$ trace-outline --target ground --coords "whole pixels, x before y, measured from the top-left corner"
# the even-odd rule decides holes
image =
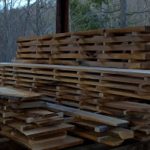
[[[67,150],[111,150],[109,149],[114,150],[150,150],[150,144],[149,142],[139,143],[136,142],[132,143],[129,142],[127,145],[125,142],[125,145],[117,148],[109,148],[104,146],[104,145],[93,143],[86,143],[85,145],[72,148],[66,149]],[[3,143],[0,143],[0,150],[27,150],[27,149],[20,145],[18,145],[18,144],[11,141],[7,141]]]

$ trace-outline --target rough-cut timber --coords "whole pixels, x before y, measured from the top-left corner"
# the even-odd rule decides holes
[[[150,43],[149,45],[150,39],[150,29],[149,25],[144,27],[134,27],[118,29],[108,29],[85,31],[86,32],[65,33],[45,36],[39,37],[20,38],[18,41],[18,48],[16,56],[16,62],[36,63],[55,64],[71,65],[94,66],[112,67],[121,68],[135,68],[150,69]]]
[[[129,99],[125,99],[125,101],[119,101],[107,102],[103,104],[103,108],[102,108],[104,113],[115,116],[123,118],[126,118],[130,123],[131,128],[134,132],[135,134],[135,138],[140,140],[143,141],[148,141],[150,138],[150,105],[145,103],[133,102],[132,103],[132,99],[128,98]]]
[[[150,107],[149,103],[150,97],[150,70],[137,70],[128,68],[149,69],[150,51],[150,27],[131,27],[133,28],[115,29],[106,29],[72,33],[64,33],[39,37],[21,38],[18,41],[18,47],[16,61],[21,63],[0,63],[0,96],[0,110],[1,134],[20,142],[31,149],[60,149],[81,143],[80,139],[68,136],[67,131],[75,127],[71,132],[78,136],[111,146],[117,146],[129,139],[134,139],[142,141],[146,141],[150,139]],[[61,111],[67,116],[64,123]],[[62,143],[56,142],[56,139]]]
[[[150,71],[146,70],[119,69],[111,68],[90,67],[74,66],[48,65],[33,64],[13,63],[0,63],[0,73],[1,85],[20,87],[22,87],[40,92],[46,96],[53,97],[58,102],[65,104],[83,108],[84,109],[88,109],[95,110],[99,111],[99,105],[102,100],[104,94],[110,94],[136,98],[141,99],[150,100],[150,91],[149,93],[150,85],[149,79],[150,75]]]
[[[15,90],[16,95],[12,92],[12,88],[4,87],[2,88],[4,89],[0,88],[0,134],[13,140],[22,144],[28,148],[32,150],[45,150],[47,149],[52,150],[56,149],[55,150],[69,147],[77,145],[82,143],[83,141],[81,139],[70,136],[68,136],[67,132],[75,127],[72,125],[68,124],[64,122],[64,119],[62,113],[58,112],[51,111],[51,110],[44,107],[44,105],[37,105],[38,101],[37,99],[40,99],[41,94],[38,98],[38,94],[34,93],[31,98],[31,93],[27,91],[18,89],[13,89],[14,92]],[[8,95],[6,94],[9,93]],[[62,141],[60,142],[57,141]]]
[[[71,108],[64,106],[60,106],[62,105],[48,103],[47,106],[48,104],[48,108],[50,108],[54,110],[58,110],[63,112],[67,114],[68,115],[78,117],[86,120],[90,120],[95,122],[100,123],[106,124],[112,126],[123,126],[128,124],[128,121],[116,118],[111,117],[104,115],[94,113],[81,110],[79,110],[75,108]]]
[[[7,96],[12,96],[20,98],[20,97],[22,98],[26,98],[39,97],[43,95],[41,94],[30,91],[27,91],[20,89],[11,88],[7,87],[0,87],[0,95]]]
[[[58,105],[52,104],[50,106],[46,107],[43,105],[36,107],[35,106],[36,101],[33,99],[35,98],[40,98],[41,95],[37,97],[36,92],[34,97],[30,98],[31,94],[24,90],[21,90],[21,93],[25,92],[26,97],[19,95],[14,96],[11,92],[8,97],[6,94],[13,89],[9,87],[3,87],[6,91],[0,94],[4,99],[0,98],[0,125],[1,129],[0,134],[20,143],[33,150],[42,150],[49,149],[51,150],[56,149],[60,149],[80,144],[83,143],[81,139],[73,137],[67,135],[67,130],[72,130],[74,126],[70,124],[67,124],[63,122],[62,114],[58,112],[64,112],[70,114],[70,116],[74,117],[74,121],[71,121],[72,124],[76,124],[76,118],[83,120],[88,120],[90,126],[90,122],[95,122],[95,131],[91,130],[91,134],[96,134],[98,137],[94,141],[112,146],[117,146],[121,144],[126,140],[134,137],[133,131],[121,128],[128,125],[128,121],[104,115],[92,113],[84,111],[71,108],[64,107],[62,106],[58,107]],[[77,128],[72,132],[82,137],[90,139],[90,133],[87,132],[88,135],[86,136],[78,134]],[[103,131],[100,130],[100,124],[104,124],[107,128],[107,130]],[[17,92],[15,93],[20,92],[20,90],[12,88]],[[113,133],[118,131],[119,129],[120,133]],[[57,141],[61,139],[61,144]],[[124,135],[124,130],[126,131],[126,135]],[[112,145],[111,139],[113,139],[113,143]],[[114,139],[116,141],[114,144]],[[103,134],[100,133],[103,132]]]
[[[94,113],[81,110],[75,108],[71,108],[64,106],[56,104],[48,103],[47,106],[49,108],[56,111],[62,111],[67,115],[74,116],[74,119],[70,121],[70,122],[76,126],[75,129],[76,130],[71,131],[76,135],[95,141],[99,143],[105,144],[111,146],[117,146],[122,144],[125,140],[134,138],[134,133],[132,130],[126,129],[127,125],[127,121],[126,120],[122,120],[104,115]]]

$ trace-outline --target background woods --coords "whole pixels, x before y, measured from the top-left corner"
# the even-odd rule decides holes
[[[40,35],[54,33],[55,31],[56,4],[56,0],[1,0],[0,3],[0,61],[11,61],[15,55],[16,49],[16,41],[19,36]],[[150,24],[150,0],[91,0],[70,0],[70,31],[86,30],[91,29],[112,27],[121,27],[139,25],[146,25]]]
[[[23,4],[23,0],[2,0],[0,4],[1,4],[0,11],[0,38],[1,42],[0,47],[0,61],[9,61],[14,57],[16,48],[16,41],[19,36],[38,35],[50,33],[55,31],[55,4],[53,0],[36,0],[33,4],[33,0],[28,0],[26,1],[24,0],[24,6],[21,5]]]

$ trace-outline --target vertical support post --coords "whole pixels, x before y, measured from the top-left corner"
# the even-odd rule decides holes
[[[69,0],[57,0],[57,4],[56,9],[57,9],[56,12],[57,10],[56,15],[56,33],[61,33],[68,32],[69,30]]]

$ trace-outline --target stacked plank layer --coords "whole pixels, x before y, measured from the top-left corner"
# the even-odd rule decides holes
[[[82,106],[82,104],[88,105],[93,103],[94,109],[98,106],[102,97],[106,94],[113,94],[113,95],[137,98],[143,100],[143,99],[148,100],[150,99],[150,91],[149,93],[150,85],[149,79],[150,77],[150,71],[146,70],[117,69],[111,68],[89,67],[79,67],[52,65],[46,65],[15,63],[0,63],[0,73],[1,85],[21,87],[38,91],[48,96],[55,98],[57,102],[62,102],[66,100],[66,104],[76,106]]]
[[[95,66],[111,67],[124,68],[137,68],[148,69],[150,65],[150,51],[149,53],[150,47],[150,27],[131,27],[133,28],[115,29],[108,29],[88,31],[84,32],[68,33],[59,34],[40,37],[26,38],[20,38],[18,41],[18,48],[16,56],[16,62],[36,63],[72,65]]]
[[[134,133],[132,130],[128,129],[129,127],[128,121],[124,119],[120,119],[116,117],[113,117],[106,115],[98,113],[95,113],[77,109],[78,108],[72,108],[67,106],[59,105],[60,104],[47,103],[47,107],[50,108],[55,111],[61,111],[68,115],[73,117],[74,118],[70,120],[70,123],[75,125],[75,130],[72,130],[72,133],[81,137],[95,141],[99,143],[105,144],[109,146],[117,146],[121,145],[124,141],[135,138],[134,137]]]
[[[149,121],[150,115],[150,105],[145,103],[133,102],[132,101],[129,97],[127,100],[117,102],[119,101],[108,102],[104,103],[103,108],[102,107],[104,113],[110,114],[114,116],[120,117],[125,119],[129,121],[130,123],[131,128],[134,132],[135,134],[135,138],[140,140],[141,141],[146,141],[150,140],[150,119]]]
[[[24,88],[34,90],[43,94],[47,97],[46,100],[53,100],[50,98],[54,98],[55,102],[59,102],[70,106],[79,107],[92,110],[97,110],[98,112],[100,99],[102,96],[102,94],[99,88],[98,89],[100,80],[99,78],[100,76],[100,72],[95,71],[91,72],[87,70],[74,69],[71,67],[67,67],[63,68],[60,66],[49,66],[26,64],[13,64],[9,63],[11,64],[1,64],[1,85],[10,86],[14,86],[18,88]]]
[[[28,92],[23,90],[19,90],[6,87],[0,87],[0,93],[1,97],[0,102],[0,125],[1,129],[0,134],[9,138],[24,145],[28,148],[32,150],[44,150],[48,149],[50,150],[66,148],[68,147],[77,145],[82,143],[81,139],[70,136],[67,135],[67,131],[72,130],[74,126],[64,123],[62,113],[57,113],[52,111],[45,108],[44,107],[44,103],[40,102],[41,101],[36,100],[40,95],[33,92]],[[61,140],[61,143],[57,142]]]

